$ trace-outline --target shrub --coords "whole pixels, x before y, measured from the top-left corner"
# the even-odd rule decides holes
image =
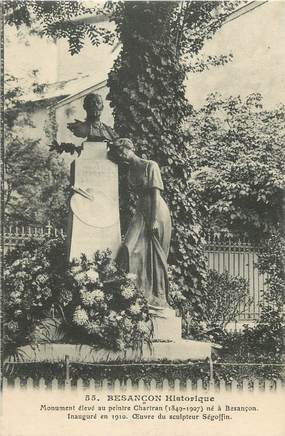
[[[55,340],[84,343],[110,348],[115,350],[130,347],[136,348],[141,347],[144,341],[149,343],[152,332],[152,325],[146,301],[141,292],[137,288],[133,276],[119,271],[112,260],[110,251],[96,252],[93,257],[89,259],[84,255],[78,260],[71,263],[67,262],[66,248],[64,239],[60,236],[51,240],[47,237],[40,240],[31,239],[25,242],[23,246],[18,246],[6,255],[4,306],[4,347],[5,355],[14,356],[14,360],[20,358],[17,349],[21,346],[43,340],[51,342]],[[46,319],[50,317],[53,310],[62,322],[52,324],[52,328],[56,326],[66,334],[52,333]]]
[[[246,324],[242,333],[237,333],[233,335],[227,335],[223,343],[223,350],[220,357],[224,361],[256,364],[252,370],[254,374],[269,379],[278,378],[284,375],[284,370],[281,365],[284,357],[284,325],[283,314],[284,292],[285,287],[284,266],[285,242],[281,232],[275,231],[271,236],[262,243],[258,257],[258,267],[261,272],[266,274],[266,291],[264,295],[264,302],[261,308],[261,316],[254,327],[248,327]]]
[[[44,238],[41,240],[29,239],[22,246],[18,246],[6,255],[5,260],[3,309],[4,309],[4,343],[6,352],[11,354],[16,347],[32,342],[32,333],[45,317],[47,317],[51,308],[55,304],[64,307],[72,300],[72,282],[73,280],[67,265],[63,237],[52,239]]]
[[[152,331],[152,325],[146,300],[135,284],[136,275],[123,273],[117,269],[110,256],[109,250],[102,252],[98,252],[90,259],[84,256],[72,266],[72,270],[76,283],[76,291],[74,296],[73,307],[70,316],[71,322],[75,328],[75,335],[83,341],[116,350],[124,350],[131,347],[136,348],[141,347],[144,342],[150,343],[150,339]]]
[[[231,321],[235,320],[237,316],[241,311],[242,303],[246,302],[250,304],[248,284],[246,280],[240,277],[231,276],[228,272],[220,273],[213,270],[209,270],[206,279],[206,285],[204,291],[204,305],[205,309],[203,318],[191,310],[191,305],[183,295],[175,282],[171,279],[170,286],[170,293],[173,305],[181,310],[184,320],[184,335],[194,339],[221,340],[225,335],[225,331],[227,324]]]

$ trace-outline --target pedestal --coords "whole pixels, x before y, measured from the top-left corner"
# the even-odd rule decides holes
[[[175,310],[168,308],[155,308],[151,307],[150,310],[152,314],[154,331],[153,338],[156,341],[177,341],[181,340],[182,336],[182,329],[181,318],[176,316]]]
[[[83,253],[90,257],[98,250],[104,250],[108,248],[112,251],[113,258],[115,257],[121,243],[119,212],[118,177],[118,169],[116,164],[107,159],[107,145],[103,142],[85,142],[83,151],[79,157],[72,162],[71,167],[71,177],[73,186],[77,189],[86,191],[93,198],[89,199],[75,191],[71,198],[68,234],[69,259],[78,258]]]

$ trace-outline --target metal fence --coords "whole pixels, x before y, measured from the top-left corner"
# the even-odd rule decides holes
[[[246,241],[237,240],[233,240],[229,237],[212,236],[208,238],[205,250],[208,268],[222,273],[227,271],[230,275],[242,277],[248,281],[250,294],[249,299],[245,299],[240,308],[240,313],[238,317],[235,321],[253,321],[259,318],[260,312],[260,306],[263,300],[264,291],[266,291],[266,276],[259,273],[256,265],[258,257],[257,256],[258,248],[250,244]],[[38,239],[47,235],[51,237],[60,234],[64,235],[64,231],[55,229],[49,222],[48,225],[43,227],[29,226],[6,226],[4,230],[4,253],[14,248],[19,243],[23,242],[33,236]]]
[[[264,294],[266,290],[266,275],[259,272],[257,267],[258,255],[258,247],[251,245],[248,241],[232,240],[231,237],[217,237],[213,236],[208,238],[207,244],[205,250],[209,269],[215,270],[220,273],[227,272],[231,275],[241,277],[248,281],[249,287],[249,298],[245,299],[240,308],[239,320],[255,320],[259,317]]]
[[[37,226],[27,225],[29,226],[9,225],[4,227],[4,253],[6,253],[14,248],[17,244],[22,243],[27,240],[33,237],[37,239],[40,239],[46,236],[56,236],[60,234],[64,236],[65,235],[63,229],[59,230],[55,228],[49,223],[45,226]]]

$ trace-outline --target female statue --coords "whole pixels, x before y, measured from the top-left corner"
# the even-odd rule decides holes
[[[171,221],[169,209],[161,196],[161,191],[163,191],[163,184],[158,164],[151,160],[146,160],[139,157],[135,154],[133,142],[126,138],[115,139],[114,146],[115,152],[119,159],[129,165],[129,180],[130,186],[137,194],[137,199],[136,210],[126,234],[125,239],[118,256],[118,261],[126,266],[128,272],[136,274],[138,288],[141,288],[148,301],[151,306],[168,307],[168,291],[167,260],[169,249],[171,233]]]

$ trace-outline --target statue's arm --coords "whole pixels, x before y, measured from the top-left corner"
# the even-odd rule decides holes
[[[157,188],[151,188],[151,221],[150,225],[151,227],[151,231],[153,234],[157,234],[159,226],[157,218],[158,212],[159,203],[160,199],[160,190]]]

